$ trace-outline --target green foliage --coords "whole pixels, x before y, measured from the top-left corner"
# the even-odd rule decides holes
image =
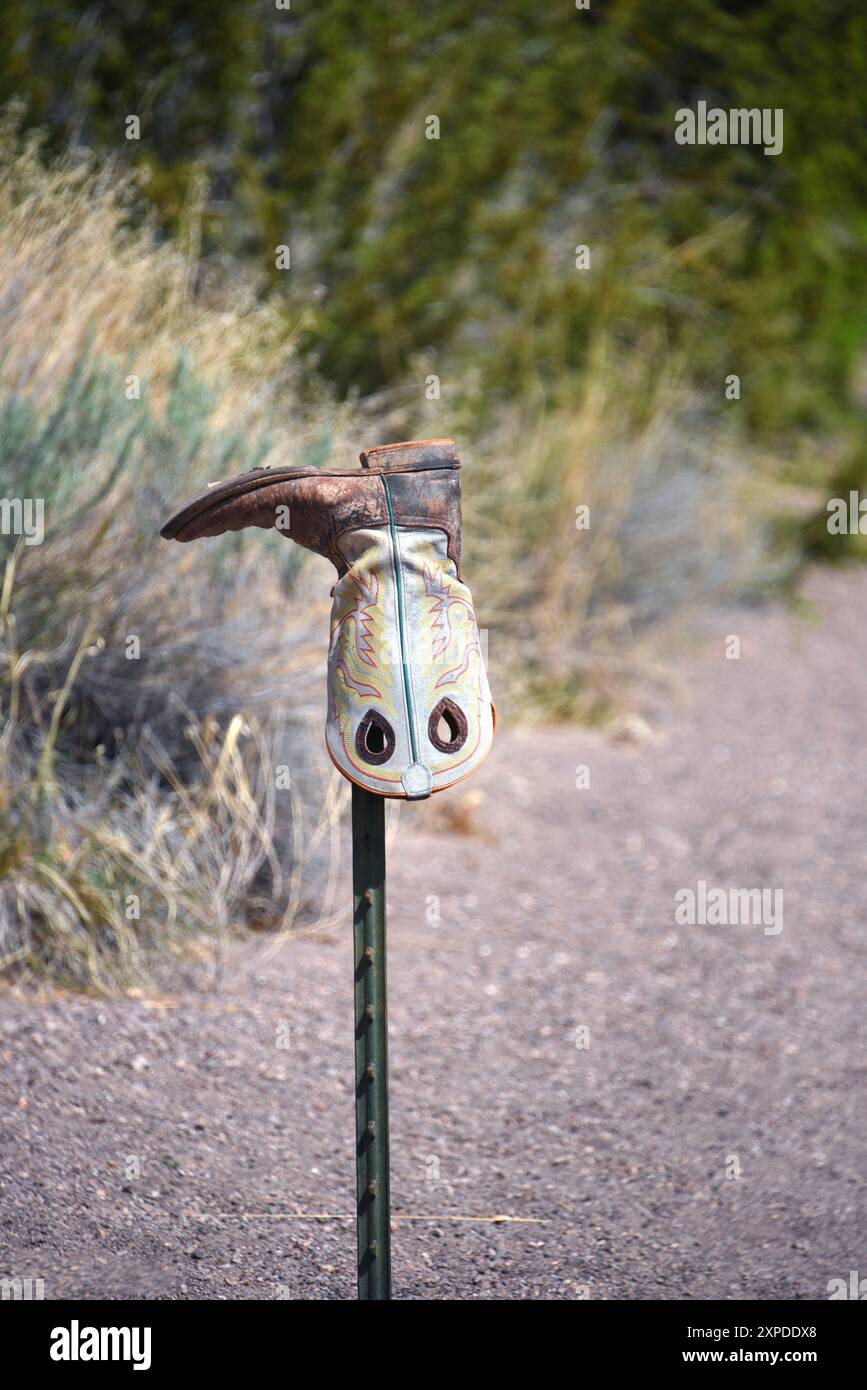
[[[604,332],[622,353],[652,334],[661,351],[688,358],[695,381],[717,402],[725,373],[741,375],[744,419],[754,433],[828,427],[848,415],[848,375],[864,341],[867,300],[867,13],[848,0],[770,0],[761,6],[712,0],[650,6],[619,0],[585,10],[514,0],[476,6],[340,0],[278,11],[271,0],[128,0],[124,6],[79,8],[56,0],[15,0],[4,13],[0,97],[23,96],[30,120],[66,140],[124,152],[150,175],[145,187],[171,226],[180,220],[192,169],[204,169],[211,187],[204,225],[207,245],[250,258],[274,273],[274,247],[289,242],[294,268],[279,279],[289,305],[314,311],[303,344],[322,373],[342,390],[367,392],[404,379],[421,351],[435,351],[442,379],[460,380],[469,362],[483,371],[486,409],[529,388],[556,397],[586,370],[593,341]],[[674,140],[675,111],[702,98],[720,107],[782,107],[786,142],[777,158],[745,146],[680,146]],[[572,261],[576,243],[591,245],[593,270],[582,276]],[[124,140],[124,120],[141,115],[142,141]],[[425,139],[425,117],[440,118],[440,139]]]

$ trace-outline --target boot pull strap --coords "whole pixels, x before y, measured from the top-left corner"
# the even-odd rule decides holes
[[[361,452],[359,457],[362,467],[371,471],[379,472],[397,468],[405,469],[412,468],[460,467],[456,446],[451,439],[434,439],[419,441],[412,441],[376,446]]]

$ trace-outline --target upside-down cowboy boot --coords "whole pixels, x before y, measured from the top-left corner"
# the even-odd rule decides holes
[[[333,562],[339,575],[333,593],[328,674],[327,750],[339,770],[350,780],[381,795],[417,799],[451,786],[471,773],[490,751],[495,719],[470,592],[460,575],[460,464],[452,440],[430,440],[380,446],[361,453],[361,469],[345,470],[261,468],[212,487],[173,515],[160,534],[184,542],[250,527],[273,528]]]

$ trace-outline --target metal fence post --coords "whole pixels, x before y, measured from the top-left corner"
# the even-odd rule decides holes
[[[362,1300],[391,1300],[387,1011],[384,798],[353,783],[352,792],[352,827],[354,930],[356,1130],[358,1272],[358,1297]]]

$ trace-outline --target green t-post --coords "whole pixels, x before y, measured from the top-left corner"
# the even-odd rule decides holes
[[[352,823],[354,930],[356,1133],[357,1185],[358,1295],[360,1300],[391,1300],[387,1006],[384,798],[353,783],[352,792]]]

